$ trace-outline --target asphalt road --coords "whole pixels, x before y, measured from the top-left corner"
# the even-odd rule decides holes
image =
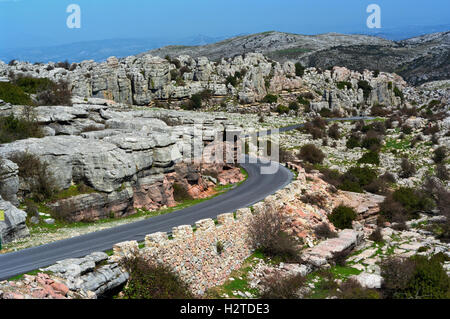
[[[290,170],[280,165],[277,173],[270,175],[261,175],[260,168],[265,165],[259,162],[255,164],[249,163],[240,164],[248,173],[248,179],[238,187],[212,199],[191,207],[164,215],[158,216],[141,221],[56,242],[11,253],[0,255],[0,280],[5,280],[14,276],[51,265],[60,260],[71,258],[83,257],[95,251],[105,251],[111,249],[113,245],[120,242],[132,240],[143,241],[146,235],[159,231],[170,232],[174,226],[185,225],[193,225],[196,221],[206,218],[214,218],[221,213],[233,212],[241,208],[248,207],[258,202],[282,188],[291,182],[293,175]]]
[[[258,202],[282,188],[291,182],[293,175],[289,170],[281,165],[276,173],[271,175],[264,175],[259,171],[264,164],[260,163],[248,163],[248,157],[245,163],[240,164],[248,173],[248,179],[238,187],[229,191],[224,194],[194,206],[168,214],[155,217],[145,220],[56,242],[11,253],[0,255],[0,280],[4,280],[23,273],[49,266],[60,260],[71,258],[83,257],[95,251],[106,251],[111,249],[113,245],[120,242],[132,240],[143,241],[146,235],[156,232],[169,232],[173,227],[181,225],[193,225],[196,221],[206,218],[214,218],[221,213],[233,212],[241,208],[248,207]],[[302,127],[303,123],[279,129],[280,133]],[[329,121],[371,119],[370,117],[352,117],[343,119],[329,119]],[[257,133],[260,136],[273,134],[270,130]]]

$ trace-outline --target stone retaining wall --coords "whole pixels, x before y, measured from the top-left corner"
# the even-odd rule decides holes
[[[161,232],[151,234],[146,236],[144,248],[140,250],[136,241],[120,243],[114,246],[114,257],[118,260],[124,256],[139,255],[151,262],[155,262],[169,266],[186,282],[190,285],[193,292],[199,295],[204,294],[207,289],[224,283],[232,271],[240,268],[244,260],[252,254],[252,248],[248,239],[248,226],[252,218],[252,212],[248,208],[238,210],[235,217],[233,213],[222,214],[217,217],[217,225],[213,219],[206,219],[196,222],[194,228],[189,225],[174,227],[171,235]]]

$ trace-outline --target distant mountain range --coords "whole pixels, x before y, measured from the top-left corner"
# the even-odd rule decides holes
[[[236,36],[231,38],[198,36],[177,40],[170,40],[161,38],[141,39],[116,39],[75,43],[44,48],[5,50],[0,53],[0,60],[7,62],[13,59],[34,62],[64,61],[75,62],[86,60],[102,61],[111,56],[123,57],[133,55],[150,54],[163,57],[168,56],[189,55],[193,57],[205,56],[214,61],[251,52],[259,52],[278,62],[292,61],[324,69],[338,65],[360,71],[367,69],[398,73],[413,85],[434,80],[450,79],[450,29],[450,25],[429,27],[414,27],[398,29],[384,29],[368,32],[371,34],[345,34],[331,33],[315,35],[304,35],[272,31],[255,34]],[[389,38],[397,38],[408,35],[421,34],[425,30],[442,30],[447,31],[428,34],[401,40],[389,40]]]
[[[45,47],[16,48],[12,49],[0,49],[0,60],[7,63],[13,59],[22,61],[37,62],[56,62],[68,60],[70,62],[80,62],[84,60],[89,60],[102,61],[111,56],[124,57],[134,55],[157,48],[181,43],[192,46],[197,45],[204,45],[217,42],[225,39],[228,37],[210,37],[202,35],[193,36],[193,37],[179,39],[153,38],[108,39],[104,40],[79,42]]]

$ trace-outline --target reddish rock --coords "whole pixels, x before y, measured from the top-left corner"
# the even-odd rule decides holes
[[[61,283],[55,282],[54,281],[51,285],[52,288],[56,291],[60,293],[65,296],[69,292],[69,288],[65,285]]]
[[[36,290],[32,292],[32,297],[38,299],[44,299],[48,295],[46,291],[43,289],[38,289],[40,290]]]

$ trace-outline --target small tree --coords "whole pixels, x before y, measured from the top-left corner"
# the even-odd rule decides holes
[[[328,219],[332,222],[334,226],[340,229],[352,228],[352,221],[356,219],[357,215],[355,211],[350,207],[342,205],[341,205],[337,207],[333,210],[333,211],[328,217]]]
[[[307,144],[302,147],[299,154],[299,159],[306,161],[312,164],[318,164],[322,163],[325,157],[324,153],[313,144]]]

